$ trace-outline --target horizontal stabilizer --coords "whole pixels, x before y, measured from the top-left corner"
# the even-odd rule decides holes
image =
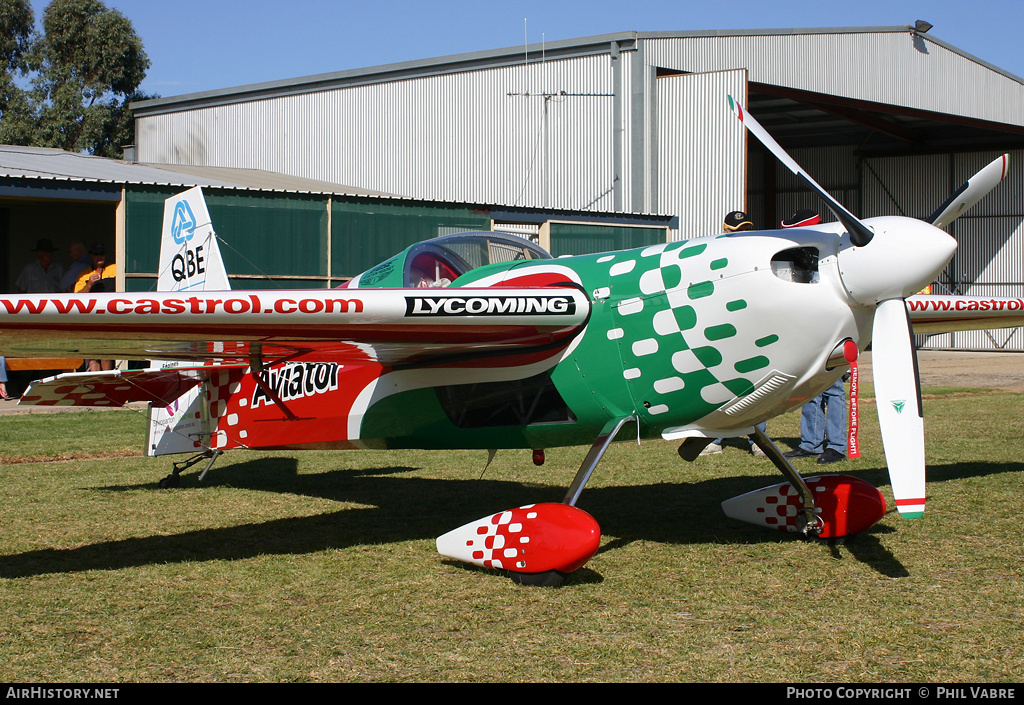
[[[203,367],[180,369],[156,370],[108,371],[64,374],[33,382],[19,401],[20,405],[114,407],[133,402],[151,402],[158,405],[167,406],[207,378],[210,371],[224,367]]]

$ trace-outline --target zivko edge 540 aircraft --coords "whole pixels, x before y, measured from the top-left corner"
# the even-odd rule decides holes
[[[64,375],[33,384],[20,403],[118,405],[133,401],[151,401],[150,454],[194,452],[186,466],[230,449],[529,448],[540,462],[543,448],[593,443],[562,503],[537,504],[492,514],[439,537],[437,550],[449,557],[508,572],[518,583],[553,584],[586,563],[599,547],[600,528],[576,503],[605,450],[625,425],[630,437],[680,440],[679,456],[692,461],[713,438],[752,435],[789,482],[723,503],[728,515],[811,536],[836,537],[863,531],[885,514],[885,498],[866,481],[843,475],[804,480],[755,424],[799,407],[832,384],[870,343],[882,440],[898,511],[918,517],[926,505],[923,424],[907,299],[936,279],[957,248],[944,228],[996,185],[1007,174],[1005,154],[974,176],[926,221],[902,217],[857,218],[823,190],[731,96],[727,104],[758,139],[823,199],[838,221],[804,228],[717,235],[616,252],[555,259],[524,239],[493,233],[463,233],[421,242],[333,290],[229,291],[201,192],[196,188],[167,201],[158,292],[0,296],[0,355],[168,360],[146,370]],[[916,296],[913,315],[918,333],[1024,325],[1021,299]],[[179,466],[164,484],[176,483]]]

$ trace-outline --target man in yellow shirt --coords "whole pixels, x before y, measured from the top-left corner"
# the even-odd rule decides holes
[[[82,272],[77,281],[74,288],[75,293],[82,293],[106,291],[113,291],[113,281],[108,282],[104,281],[116,277],[116,264],[106,264],[105,247],[102,243],[96,242],[89,249],[89,253],[92,263],[92,267]]]
[[[116,264],[106,265],[105,247],[102,243],[96,242],[89,249],[89,254],[91,258],[92,267],[82,272],[73,289],[77,293],[83,293],[107,291],[114,291],[114,284],[113,279],[116,275]],[[88,371],[113,370],[113,360],[101,360],[91,359],[86,361]]]

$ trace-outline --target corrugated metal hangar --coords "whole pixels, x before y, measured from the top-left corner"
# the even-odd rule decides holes
[[[1024,152],[1024,81],[943,42],[920,27],[892,27],[696,32],[629,32],[362,69],[136,103],[138,161],[149,164],[258,170],[400,197],[390,200],[364,195],[359,202],[441,209],[490,210],[489,226],[551,235],[551,221],[670,226],[671,238],[718,233],[723,213],[738,208],[750,211],[759,227],[771,227],[799,207],[819,207],[812,197],[747,135],[728,109],[726,95],[736,96],[821,184],[862,217],[890,213],[925,217],[971,174],[1003,151],[1018,161]],[[1021,262],[1024,180],[1017,168],[1002,186],[952,227],[962,247],[935,292],[1024,296]],[[937,336],[929,347],[1024,350],[1024,333],[1003,331]],[[323,247],[331,267],[353,236],[360,243],[376,242],[380,208]],[[607,249],[621,234],[593,242],[588,229],[563,252]],[[312,276],[327,284],[356,272],[340,269],[280,273],[282,277]],[[272,252],[289,242],[276,230],[251,242]],[[318,206],[311,210],[330,221],[341,215]],[[431,221],[427,229],[441,235],[448,224]]]

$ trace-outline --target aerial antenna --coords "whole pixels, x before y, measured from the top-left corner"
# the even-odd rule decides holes
[[[524,66],[528,64],[528,37],[527,18],[524,18]]]
[[[548,68],[546,64],[546,34],[542,32],[542,67],[541,76],[543,81],[547,82],[548,78]]]

